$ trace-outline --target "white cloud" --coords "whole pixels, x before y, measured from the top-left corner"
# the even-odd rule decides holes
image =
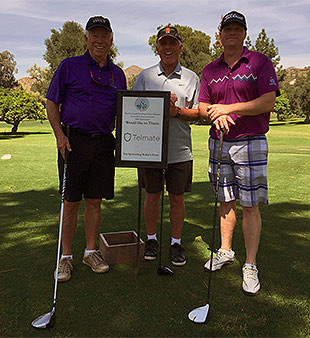
[[[2,0],[0,10],[0,32],[6,32],[0,35],[0,45],[2,50],[7,49],[15,55],[19,70],[19,76],[26,76],[23,71],[39,61],[45,51],[44,40],[50,36],[50,30],[53,28],[57,30],[62,27],[63,23],[70,20],[80,23],[83,27],[90,16],[101,14],[110,18],[115,34],[115,42],[121,54],[118,59],[125,62],[125,66],[135,64],[144,68],[157,62],[147,43],[149,36],[155,34],[157,26],[168,23],[186,25],[198,30],[202,30],[213,38],[221,16],[232,9],[240,11],[246,15],[249,29],[248,33],[254,42],[262,28],[265,28],[268,36],[274,38],[284,66],[293,65],[300,67],[309,65],[310,47],[308,33],[310,29],[310,25],[308,17],[310,12],[310,0],[259,0],[250,0],[246,1],[238,0],[197,0],[189,2],[188,0],[134,0],[106,0],[102,1],[94,0]]]

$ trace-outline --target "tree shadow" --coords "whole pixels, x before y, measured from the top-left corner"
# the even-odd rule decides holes
[[[287,120],[289,121],[282,121],[284,122],[278,121],[274,121],[269,123],[269,126],[273,126],[273,127],[277,126],[290,125],[306,125],[308,124],[303,121],[291,121]]]
[[[274,127],[277,126],[282,126],[286,124],[286,122],[270,122],[269,125],[270,126]]]
[[[133,265],[113,265],[109,274],[95,275],[80,262],[85,245],[85,233],[83,227],[83,203],[79,212],[79,222],[73,245],[75,263],[72,281],[59,285],[58,325],[50,332],[50,336],[97,336],[103,332],[105,336],[177,336],[181,337],[200,336],[293,336],[303,331],[305,320],[304,307],[309,295],[308,283],[310,272],[305,263],[308,251],[309,221],[304,215],[309,209],[308,204],[289,202],[272,204],[261,209],[263,227],[258,261],[262,287],[261,294],[251,300],[241,294],[241,267],[244,261],[245,254],[240,217],[237,222],[234,237],[235,264],[220,272],[214,274],[212,288],[212,320],[208,326],[196,326],[186,319],[186,313],[194,307],[203,305],[206,300],[208,275],[203,269],[203,265],[210,255],[208,248],[211,242],[214,204],[214,196],[209,182],[198,182],[193,184],[192,193],[186,194],[186,217],[182,239],[188,262],[184,268],[174,268],[176,274],[169,279],[156,275],[158,261],[150,263],[147,268],[141,268],[138,277],[133,277]],[[4,324],[1,330],[3,336],[45,336],[43,331],[35,331],[30,325],[30,321],[42,313],[50,311],[58,235],[58,215],[60,208],[60,197],[56,189],[0,193],[1,215],[0,250],[1,308],[0,319]],[[138,187],[133,185],[117,188],[114,200],[103,202],[100,232],[137,230],[138,196]],[[165,195],[163,238],[163,263],[170,265],[168,252],[170,235],[168,199]],[[145,238],[146,232],[142,221],[141,237]],[[156,321],[146,320],[146,313],[149,318],[156,318]],[[216,231],[218,244],[218,222]]]
[[[12,132],[0,132],[0,140],[8,140],[13,139],[22,138],[29,135],[41,135],[52,134],[52,132],[18,132],[15,134],[10,133]]]
[[[307,125],[310,124],[305,122],[305,121],[290,121],[289,124],[294,125]]]

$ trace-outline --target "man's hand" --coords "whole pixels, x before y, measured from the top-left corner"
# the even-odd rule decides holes
[[[178,108],[175,105],[175,104],[178,99],[176,94],[172,93],[171,92],[170,99],[170,113],[169,115],[173,117],[174,116],[176,116],[178,112]]]
[[[225,133],[223,134],[228,134],[230,129],[229,128],[229,123],[235,125],[235,123],[232,118],[228,115],[223,115],[219,117],[212,123],[216,129],[220,131],[221,130]]]
[[[57,147],[59,150],[63,158],[64,160],[65,158],[65,149],[66,149],[70,152],[72,150],[70,145],[69,140],[64,134],[63,132],[62,135],[61,135],[56,138],[57,142]]]
[[[62,129],[60,118],[60,112],[59,110],[60,104],[59,104],[47,99],[46,106],[47,115],[55,135],[57,144],[57,148],[58,148],[63,158],[65,159],[65,149],[67,148],[68,152],[72,150],[68,139],[65,135]]]
[[[214,104],[207,107],[207,113],[211,121],[212,122],[213,122],[218,118],[221,116],[225,115],[229,115],[231,113],[229,109],[229,106],[231,105],[219,104]]]

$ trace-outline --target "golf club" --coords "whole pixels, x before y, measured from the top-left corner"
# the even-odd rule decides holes
[[[162,232],[163,216],[164,196],[164,185],[165,169],[163,169],[162,172],[162,187],[161,206],[161,211],[160,230],[160,238],[159,257],[159,264],[157,272],[160,275],[172,276],[174,273],[172,269],[167,266],[162,266]]]
[[[220,178],[220,168],[222,152],[223,144],[223,131],[220,131],[220,138],[219,143],[218,156],[216,177],[215,200],[213,222],[212,238],[211,245],[211,257],[209,275],[208,285],[207,304],[204,306],[193,309],[188,315],[188,318],[192,321],[196,323],[206,323],[210,307],[209,303],[210,303],[211,278],[212,274],[212,268],[214,248],[215,232],[216,223],[217,217],[217,209],[218,197]]]
[[[53,328],[56,322],[55,310],[56,312],[56,300],[58,280],[58,274],[60,254],[61,242],[62,227],[63,223],[64,205],[65,192],[67,167],[68,153],[67,149],[65,149],[64,171],[63,172],[62,192],[61,201],[61,206],[59,226],[59,233],[58,244],[57,257],[56,270],[54,287],[54,291],[53,304],[52,311],[44,314],[33,320],[31,324],[34,328],[40,329]],[[69,128],[67,125],[66,130],[66,135],[69,139]]]

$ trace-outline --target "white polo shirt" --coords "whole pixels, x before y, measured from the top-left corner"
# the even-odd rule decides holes
[[[198,108],[198,98],[200,85],[198,76],[189,69],[182,67],[179,62],[173,73],[168,76],[164,71],[160,63],[144,70],[138,75],[138,76],[133,88],[133,90],[156,90],[169,91],[177,95],[178,100],[175,105],[181,108]],[[186,121],[182,119],[174,117],[170,117],[169,124],[168,153],[168,164],[189,161],[193,159],[192,152],[191,134],[190,121]]]

